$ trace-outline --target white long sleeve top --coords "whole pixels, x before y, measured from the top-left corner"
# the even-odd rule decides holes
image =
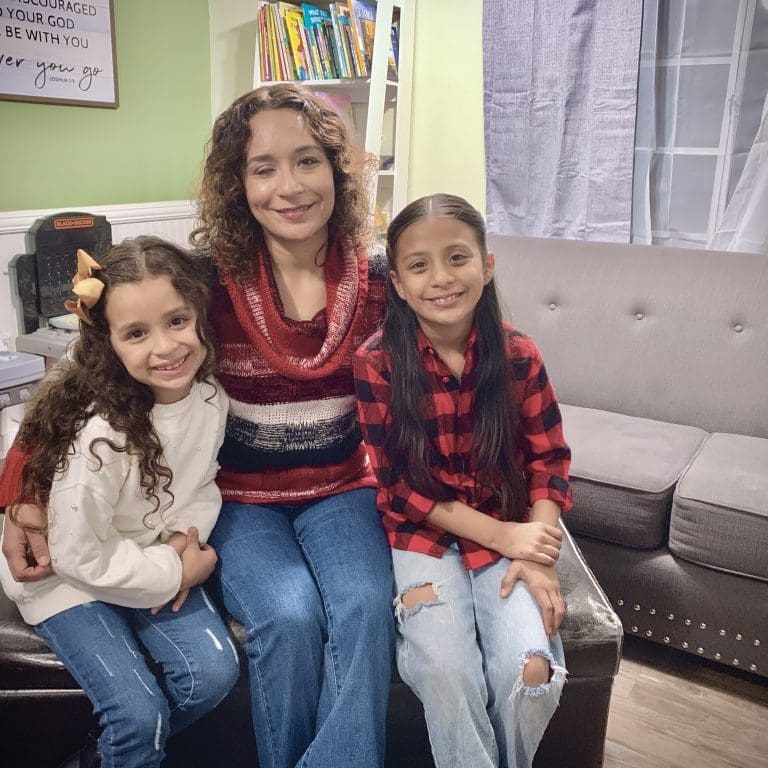
[[[223,438],[229,401],[221,386],[195,382],[189,395],[177,403],[154,406],[151,417],[163,448],[164,463],[173,471],[172,497],[160,491],[160,512],[142,495],[137,457],[113,450],[103,441],[92,447],[103,463],[100,467],[89,446],[95,438],[106,438],[118,445],[124,444],[125,435],[115,431],[102,416],[92,416],[77,435],[67,470],[53,478],[49,502],[49,543],[54,574],[40,582],[20,583],[13,580],[4,557],[0,557],[0,582],[8,596],[16,602],[25,621],[34,625],[64,610],[96,600],[133,608],[149,608],[168,602],[179,590],[182,574],[181,558],[166,542],[175,531],[186,533],[193,524],[199,529],[201,542],[206,541],[218,517],[222,499],[215,481],[218,468],[217,457]]]

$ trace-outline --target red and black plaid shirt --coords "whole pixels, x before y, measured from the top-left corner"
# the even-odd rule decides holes
[[[384,449],[385,437],[392,424],[390,409],[391,385],[391,363],[381,347],[380,331],[362,345],[356,355],[354,369],[360,426],[379,485],[377,505],[392,548],[413,551],[439,557],[454,543],[458,545],[465,567],[472,570],[496,561],[500,555],[469,540],[457,537],[433,525],[426,519],[436,501],[418,493],[397,473],[392,470]],[[499,498],[493,491],[476,482],[476,475],[471,463],[473,426],[472,417],[478,349],[476,334],[474,329],[468,342],[463,374],[459,382],[431,346],[426,336],[419,330],[417,343],[430,391],[426,406],[426,428],[434,454],[430,470],[434,478],[455,492],[455,499],[497,518],[501,515]],[[563,437],[561,415],[538,348],[531,339],[505,324],[506,348],[520,412],[519,460],[525,470],[530,504],[539,499],[551,499],[567,512],[572,503],[568,474],[571,452]]]

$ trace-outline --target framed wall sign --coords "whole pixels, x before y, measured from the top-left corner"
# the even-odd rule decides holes
[[[113,0],[1,0],[0,5],[0,99],[116,108],[119,104],[115,54]]]

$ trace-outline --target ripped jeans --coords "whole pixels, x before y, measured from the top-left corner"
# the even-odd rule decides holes
[[[500,583],[511,561],[506,559],[473,571],[466,571],[456,548],[451,546],[442,559],[404,550],[392,550],[397,596],[395,603],[398,622],[397,659],[399,674],[423,702],[436,768],[529,768],[548,723],[557,706],[566,676],[562,644],[559,635],[551,642],[545,633],[539,608],[524,582],[517,581],[509,598],[500,598]],[[533,654],[549,660],[550,680],[533,688],[523,683],[523,668]],[[410,588],[431,584],[437,597],[407,609],[401,601]]]
[[[125,608],[97,601],[74,607],[55,615],[36,626],[36,630],[69,670],[91,700],[102,730],[98,745],[102,768],[154,768],[162,764],[167,738],[189,725],[216,706],[236,683],[239,667],[237,652],[219,615],[201,587],[195,587],[179,612],[173,613],[168,606],[153,616],[149,610]]]

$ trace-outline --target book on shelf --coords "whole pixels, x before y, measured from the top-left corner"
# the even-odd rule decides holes
[[[362,138],[359,133],[358,127],[355,119],[351,96],[347,93],[337,90],[316,90],[314,93],[339,114],[348,130],[350,139],[355,146],[362,146]]]
[[[321,79],[334,79],[340,77],[337,67],[329,36],[328,29],[332,29],[331,17],[327,9],[321,8],[308,3],[302,3],[301,7],[310,44],[317,65],[322,73]]]
[[[352,19],[357,42],[362,51],[366,68],[366,76],[370,73],[373,55],[376,19],[376,5],[366,0],[349,0]]]
[[[314,79],[310,66],[302,34],[303,22],[303,13],[294,6],[289,6],[290,10],[281,8],[285,25],[287,30],[289,43],[296,74],[296,79],[301,80]],[[280,6],[288,6],[285,2]]]
[[[331,16],[335,50],[341,63],[342,77],[349,78],[354,76],[351,59],[347,35],[344,33],[341,20],[336,10],[335,3],[329,5],[329,12]]]
[[[349,40],[349,43],[355,76],[358,77],[367,77],[369,73],[366,64],[362,41],[358,36],[354,15],[349,7],[343,3],[336,3],[337,12],[343,20],[343,29]]]
[[[399,53],[399,22],[394,19],[390,29],[390,43],[388,59],[388,77],[394,81],[398,81]]]
[[[310,3],[281,0],[260,0],[258,7],[259,63],[262,81],[295,80],[322,80],[369,77],[371,71],[376,23],[376,5],[370,0],[350,0],[328,3],[321,6]],[[390,47],[388,59],[388,77],[396,77],[398,38],[398,23],[393,23],[390,33]]]

